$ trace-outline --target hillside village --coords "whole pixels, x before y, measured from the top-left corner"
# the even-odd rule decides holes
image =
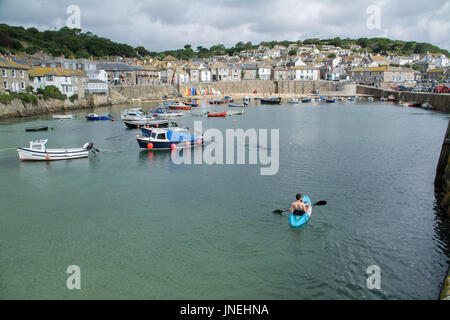
[[[83,98],[88,93],[106,94],[113,86],[156,86],[166,84],[208,83],[253,80],[281,81],[285,80],[302,81],[326,80],[362,84],[378,87],[392,88],[400,84],[408,87],[415,86],[419,82],[426,80],[433,82],[446,82],[450,78],[448,57],[442,53],[412,54],[408,56],[390,55],[378,55],[367,52],[357,45],[353,45],[346,49],[330,45],[317,46],[313,44],[300,45],[294,43],[288,46],[276,45],[271,48],[260,44],[256,49],[244,50],[233,56],[223,55],[204,58],[192,58],[188,60],[177,59],[169,55],[160,60],[150,57],[129,58],[118,56],[114,56],[101,59],[75,59],[63,56],[53,57],[41,52],[32,54],[22,53],[0,55],[0,68],[1,72],[0,93],[11,92],[16,93],[42,90],[49,86],[56,86],[61,93],[69,97]]]

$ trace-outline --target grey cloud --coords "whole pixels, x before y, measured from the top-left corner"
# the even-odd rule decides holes
[[[207,47],[219,43],[229,46],[239,41],[251,41],[255,43],[265,40],[296,40],[313,37],[326,38],[340,37],[344,38],[386,36],[402,40],[426,41],[450,49],[450,42],[448,38],[450,7],[447,0],[409,1],[367,0],[357,1],[343,0],[339,1],[323,0],[319,1],[305,0],[198,0],[191,1],[179,0],[137,0],[133,1],[113,0],[107,1],[77,0],[37,0],[33,1],[19,0],[0,0],[0,20],[13,25],[36,26],[41,29],[53,27],[61,28],[67,19],[66,8],[73,3],[79,5],[82,11],[82,29],[119,42],[128,43],[135,46],[143,45],[150,50],[179,49],[188,42],[195,47],[199,45]],[[366,10],[368,6],[375,4],[381,8],[381,30],[368,30],[366,26],[367,15]]]

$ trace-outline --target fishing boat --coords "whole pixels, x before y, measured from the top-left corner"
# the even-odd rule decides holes
[[[112,119],[110,114],[106,116],[101,116],[94,113],[91,113],[87,115],[84,117],[88,120],[110,120]]]
[[[332,97],[327,97],[325,101],[328,103],[335,103],[336,102],[336,98]]]
[[[54,119],[61,120],[65,120],[72,119],[73,117],[73,115],[71,114],[67,114],[69,115],[52,115],[53,120]]]
[[[29,132],[40,131],[48,131],[48,126],[42,126],[38,127],[31,127],[25,128],[25,131]]]
[[[207,115],[209,117],[225,117],[227,116],[227,112],[208,112]]]
[[[186,105],[193,107],[198,107],[199,105],[198,101],[196,100],[189,100],[185,102],[185,106]]]
[[[353,102],[355,101],[355,98],[351,97],[350,97],[346,100]]]
[[[310,98],[303,97],[305,98],[302,98],[301,102],[304,103],[308,103],[312,102],[312,99]]]
[[[243,102],[250,102],[251,100],[251,98],[247,96],[245,96],[241,99],[243,99]]]
[[[337,101],[342,101],[345,99],[341,96],[339,96],[338,98],[337,96]]]
[[[300,100],[296,98],[290,98],[288,101],[289,104],[299,104],[300,102]]]
[[[372,102],[373,100],[374,102],[374,97],[368,97],[367,100]]]
[[[434,108],[428,101],[424,103],[421,106],[422,109],[427,110],[434,110]]]
[[[272,97],[268,98],[261,98],[259,99],[261,104],[280,104],[281,102],[281,98],[279,97]]]
[[[170,118],[181,117],[184,115],[182,111],[166,111],[162,108],[160,107],[153,111],[153,116],[154,116],[160,119],[166,119]]]
[[[51,149],[47,149],[45,145],[49,139],[40,139],[38,140],[30,141],[28,148],[24,147],[19,147],[17,150],[20,160],[25,161],[44,161],[63,160],[81,158],[88,157],[89,153],[93,147],[93,143],[86,143],[80,148]]]
[[[203,145],[203,137],[199,136],[191,135],[187,128],[171,128],[169,129],[160,128],[152,130],[150,136],[137,136],[137,141],[141,149],[162,150],[166,150],[182,148],[189,148],[198,145]]]
[[[185,104],[180,102],[176,102],[174,103],[170,103],[169,106],[170,109],[179,110],[190,110],[191,108],[191,106]]]
[[[143,126],[158,127],[167,127],[169,123],[169,121],[168,120],[152,118],[145,118],[147,119],[133,120],[127,120],[122,122],[129,128],[133,128],[131,129],[138,128]]]
[[[391,102],[395,102],[396,100],[394,95],[389,95],[387,101]]]
[[[307,212],[302,215],[297,215],[293,213],[290,214],[289,219],[289,224],[293,227],[301,227],[305,225],[310,219],[312,212],[312,207],[311,202],[309,196],[306,195],[302,197],[304,203],[309,205],[309,208]]]
[[[228,107],[241,107],[241,108],[245,107],[245,104],[237,103],[230,103],[229,102]]]

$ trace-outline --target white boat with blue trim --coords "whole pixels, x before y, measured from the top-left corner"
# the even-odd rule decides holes
[[[24,147],[19,147],[17,150],[20,160],[25,161],[45,161],[62,160],[82,158],[88,157],[89,153],[93,147],[93,143],[86,143],[80,148],[51,149],[47,149],[46,146],[48,139],[40,139],[38,140],[30,141],[28,148]]]

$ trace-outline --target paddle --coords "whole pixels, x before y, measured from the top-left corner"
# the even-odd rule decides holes
[[[327,201],[323,200],[319,201],[312,205],[313,206],[322,206],[327,204]],[[285,210],[281,210],[277,209],[279,210],[274,210],[273,213],[276,214],[282,214],[284,212],[289,211],[289,209]]]

